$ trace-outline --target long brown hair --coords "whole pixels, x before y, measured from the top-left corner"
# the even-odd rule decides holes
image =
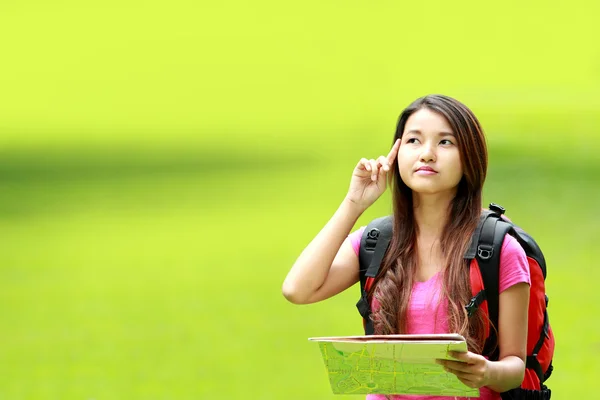
[[[402,137],[407,120],[416,111],[425,108],[444,116],[456,137],[464,175],[459,182],[456,194],[450,205],[448,221],[442,233],[440,245],[445,262],[441,275],[443,280],[442,298],[448,299],[449,330],[465,336],[470,350],[480,353],[484,343],[484,318],[479,312],[469,319],[464,307],[471,298],[469,268],[464,258],[471,236],[477,225],[482,210],[482,191],[487,169],[487,150],[483,131],[475,115],[464,105],[455,99],[441,95],[430,95],[418,99],[408,106],[399,117],[393,142]],[[370,299],[374,294],[381,305],[372,315],[376,334],[406,333],[407,329],[406,317],[413,283],[413,276],[417,267],[417,255],[416,250],[418,228],[414,219],[412,191],[401,179],[395,160],[389,178],[392,191],[394,220],[392,240],[388,251],[369,294]]]

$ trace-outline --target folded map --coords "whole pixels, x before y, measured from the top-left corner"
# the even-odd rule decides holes
[[[466,352],[467,348],[465,338],[457,334],[434,334],[430,335],[384,335],[328,337],[308,338],[318,343],[329,378],[331,388],[334,394],[410,394],[448,396],[479,397],[479,390],[466,386],[454,375],[445,371],[441,366],[435,363],[435,359],[453,359],[448,355],[449,351]]]

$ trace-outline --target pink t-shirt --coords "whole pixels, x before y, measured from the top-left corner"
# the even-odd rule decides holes
[[[440,301],[442,283],[439,272],[427,281],[423,282],[414,282],[407,314],[407,329],[409,334],[428,333],[448,333],[448,319],[447,310],[448,304],[447,300]],[[524,251],[515,238],[507,234],[503,243],[500,256],[499,277],[499,292],[501,293],[513,285],[524,282],[530,284],[529,265]],[[413,400],[448,400],[448,397],[411,395],[395,395],[390,397],[394,400],[408,399]],[[365,227],[361,228],[350,234],[349,238],[353,248],[358,256],[361,238]],[[500,400],[500,394],[482,386],[479,399],[490,400]],[[386,400],[384,395],[371,394],[367,396],[367,400]],[[375,298],[371,305],[374,311],[379,305]]]

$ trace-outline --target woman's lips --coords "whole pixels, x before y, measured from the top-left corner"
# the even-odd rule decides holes
[[[415,173],[422,175],[432,175],[437,174],[437,171],[430,167],[421,167],[417,169]]]

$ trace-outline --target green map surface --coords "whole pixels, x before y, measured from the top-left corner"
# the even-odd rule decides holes
[[[450,359],[447,354],[449,350],[466,351],[466,343],[356,343],[319,341],[319,345],[328,374],[333,394],[407,394],[478,397],[479,390],[468,387],[458,380],[455,375],[445,372],[441,366],[435,363],[435,359]]]

